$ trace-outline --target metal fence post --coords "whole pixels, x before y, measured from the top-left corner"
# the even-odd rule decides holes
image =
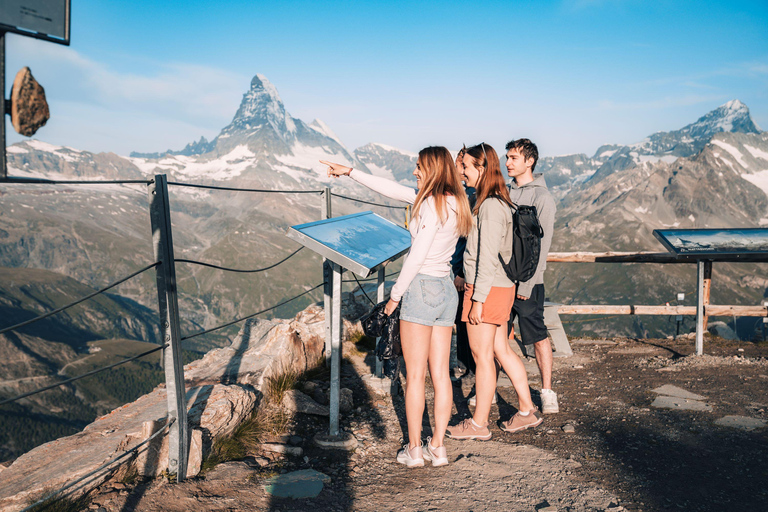
[[[695,347],[696,355],[703,355],[703,349],[704,317],[704,261],[698,259],[697,264],[697,298],[696,321],[696,328]]]
[[[377,303],[381,303],[384,299],[385,287],[385,267],[382,266],[378,271],[377,282]],[[383,361],[377,357],[375,357],[375,377],[379,378],[383,378]],[[376,338],[376,344],[378,347],[379,338]]]
[[[174,419],[169,431],[169,473],[176,475],[177,481],[182,481],[186,478],[189,442],[186,405],[186,393],[181,352],[181,341],[179,316],[169,200],[166,175],[155,175],[154,181],[148,185],[151,225],[155,260],[162,262],[156,269],[156,278],[161,325],[162,341],[171,345],[163,350],[169,420]]]
[[[6,135],[6,121],[5,82],[5,32],[0,28],[0,154],[0,180],[7,180]]]
[[[331,262],[323,257],[323,268],[324,296],[325,328],[325,358],[326,366],[330,365],[331,361],[331,327],[332,307],[331,292],[333,268]],[[328,219],[332,217],[332,206],[330,188],[325,186],[322,193],[321,214],[321,219]]]

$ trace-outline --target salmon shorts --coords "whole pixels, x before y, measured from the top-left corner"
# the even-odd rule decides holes
[[[506,325],[509,319],[512,306],[514,301],[516,288],[514,287],[492,287],[483,305],[483,310],[482,319],[483,323],[498,325]],[[461,320],[468,323],[468,316],[472,303],[473,285],[466,283],[463,301],[463,308]]]

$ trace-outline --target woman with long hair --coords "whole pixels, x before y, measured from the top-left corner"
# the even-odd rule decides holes
[[[469,233],[472,221],[467,197],[449,151],[443,147],[427,147],[419,152],[416,168],[413,173],[417,180],[417,191],[387,179],[370,175],[340,164],[322,161],[328,168],[328,175],[337,177],[345,175],[373,190],[391,198],[413,204],[409,229],[411,236],[411,247],[384,311],[390,315],[402,300],[400,315],[400,331],[402,350],[407,372],[405,398],[409,441],[397,452],[396,460],[410,467],[423,466],[426,458],[435,466],[449,464],[443,442],[452,407],[452,388],[449,372],[452,328],[454,323],[458,301],[451,274],[450,260],[458,238]],[[424,447],[421,439],[421,429],[425,400],[425,383],[427,364],[435,391],[434,406],[435,430]]]
[[[506,262],[511,258],[513,221],[510,198],[495,150],[488,144],[482,143],[464,150],[459,155],[458,163],[466,184],[476,189],[476,200],[472,213],[472,229],[468,237],[464,257],[465,286],[462,321],[466,322],[470,348],[476,363],[476,407],[472,418],[467,418],[458,425],[449,427],[447,435],[451,438],[489,440],[492,436],[487,424],[496,387],[497,375],[496,360],[510,377],[518,397],[519,410],[509,421],[502,423],[502,429],[512,432],[538,426],[543,418],[532,402],[526,370],[521,360],[508,344],[506,328],[515,295],[515,284],[507,276],[499,259],[499,254]]]

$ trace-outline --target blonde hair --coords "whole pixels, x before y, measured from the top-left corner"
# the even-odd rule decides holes
[[[430,196],[434,199],[436,211],[441,223],[446,223],[448,216],[446,201],[446,195],[452,195],[456,198],[457,232],[460,236],[467,236],[471,230],[472,222],[472,217],[467,196],[450,153],[445,147],[438,146],[424,148],[419,153],[417,163],[424,173],[423,182],[415,200],[411,215],[411,219],[417,218],[419,210],[423,202]]]

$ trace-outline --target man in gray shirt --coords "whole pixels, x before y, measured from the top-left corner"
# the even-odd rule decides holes
[[[513,334],[513,321],[517,316],[520,329],[520,335],[524,345],[534,345],[535,354],[542,380],[541,402],[543,414],[559,413],[557,395],[552,389],[552,374],[553,358],[551,346],[544,320],[544,300],[545,296],[543,275],[546,268],[546,261],[552,238],[556,209],[556,203],[549,191],[542,175],[533,173],[538,159],[538,150],[536,145],[527,138],[510,141],[506,146],[506,164],[508,175],[513,179],[510,183],[510,198],[515,204],[535,206],[538,219],[544,233],[541,243],[541,251],[537,268],[533,277],[528,281],[519,283],[508,326],[511,338]]]

